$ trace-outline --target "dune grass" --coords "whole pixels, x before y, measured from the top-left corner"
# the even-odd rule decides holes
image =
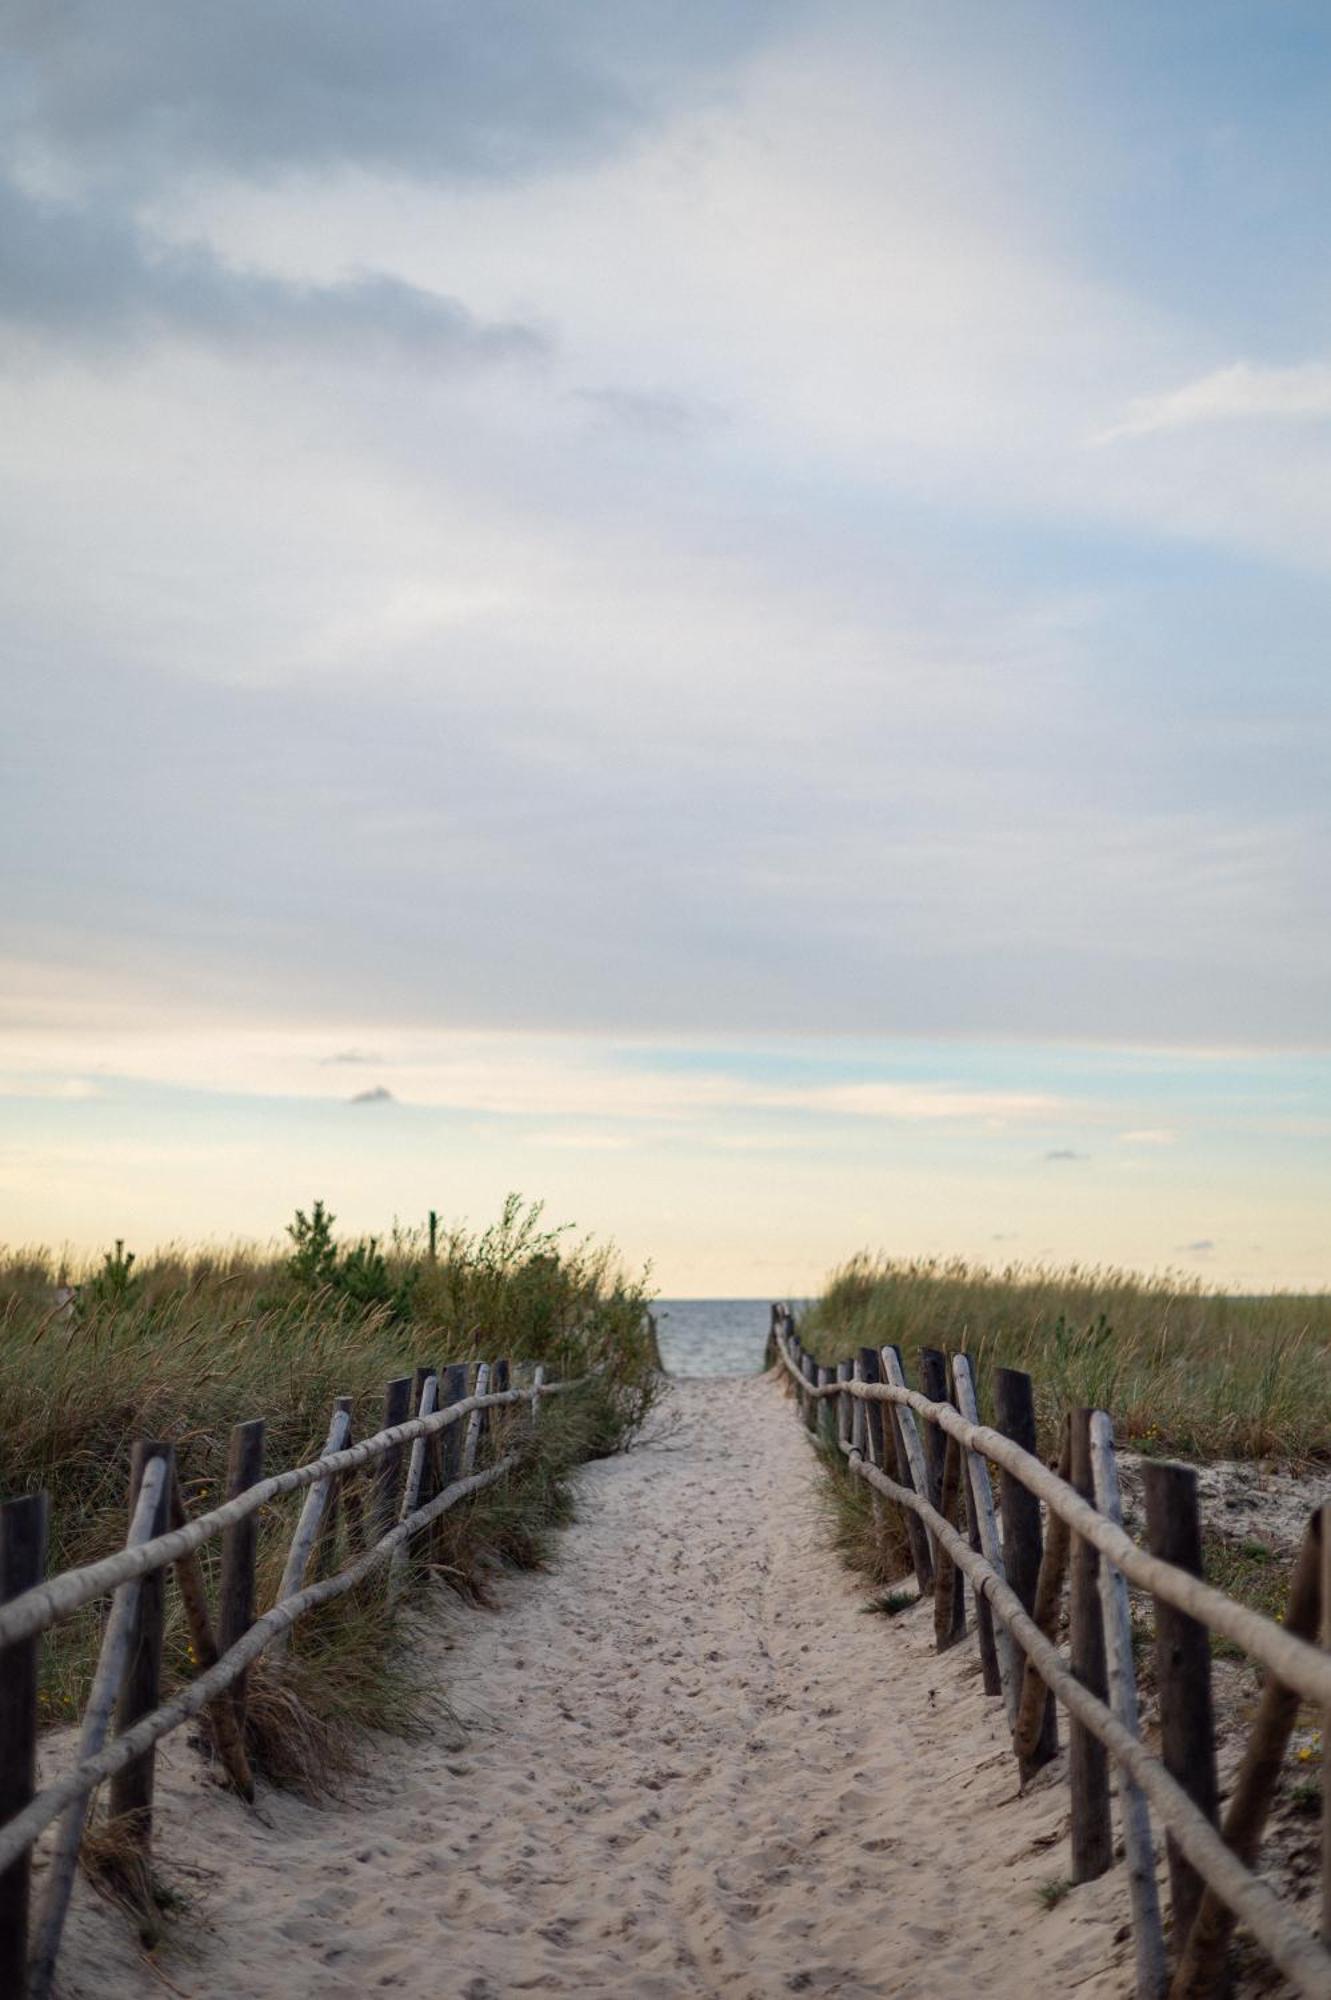
[[[274,1471],[319,1454],[335,1395],[354,1397],[354,1436],[380,1428],[385,1381],[417,1366],[478,1359],[539,1362],[566,1378],[601,1368],[594,1388],[547,1401],[537,1433],[515,1416],[508,1435],[523,1451],[520,1471],[446,1515],[432,1553],[434,1573],[468,1597],[483,1600],[496,1567],[539,1564],[550,1529],[568,1516],[567,1472],[579,1461],[623,1448],[647,1415],[657,1390],[642,1284],[625,1277],[611,1251],[544,1226],[540,1209],[512,1199],[491,1229],[447,1232],[431,1250],[424,1230],[340,1245],[321,1204],[294,1220],[284,1246],[203,1252],[171,1247],[138,1260],[120,1247],[84,1271],[64,1269],[45,1251],[0,1252],[0,1489],[9,1494],[45,1488],[51,1496],[51,1571],[103,1556],[124,1541],[130,1446],[139,1437],[173,1442],[187,1511],[202,1512],[221,1498],[231,1424],[257,1415],[267,1418],[266,1467]],[[408,1663],[385,1638],[387,1607],[379,1587],[335,1603],[298,1627],[285,1668],[257,1673],[256,1713],[274,1712],[273,1742],[307,1743],[295,1761],[309,1780],[365,1724],[409,1729],[420,1708]],[[86,1692],[104,1607],[92,1606],[50,1634],[43,1661],[42,1706],[47,1722],[73,1720]],[[300,1496],[260,1515],[260,1604],[272,1601]],[[187,1646],[176,1593],[168,1592],[167,1683],[188,1674]],[[57,1284],[80,1286],[72,1306],[60,1302]],[[205,1563],[215,1571],[219,1549],[210,1544]]]
[[[984,1395],[986,1377],[1000,1364],[1024,1369],[1034,1377],[1042,1443],[1050,1446],[1065,1409],[1082,1404],[1111,1412],[1119,1441],[1141,1451],[1200,1460],[1260,1458],[1296,1465],[1331,1461],[1331,1294],[1277,1294],[1266,1297],[1227,1297],[1177,1275],[1147,1277],[1112,1269],[1009,1267],[999,1272],[958,1260],[897,1261],[861,1255],[834,1272],[822,1297],[800,1323],[800,1337],[821,1358],[832,1362],[864,1345],[898,1344],[915,1382],[921,1345],[970,1354]]]

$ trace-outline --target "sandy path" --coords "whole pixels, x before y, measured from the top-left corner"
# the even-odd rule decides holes
[[[788,1404],[769,1380],[676,1385],[657,1441],[580,1475],[580,1514],[551,1573],[507,1582],[497,1616],[453,1607],[428,1635],[460,1724],[411,1749],[386,1743],[355,1802],[319,1809],[269,1794],[261,1821],[193,1774],[191,1752],[174,1744],[162,1787],[160,1854],[197,1897],[204,1927],[183,1925],[160,1962],[174,1989],[200,2000],[247,1995],[352,2000],[381,1989],[417,2000],[489,2000],[520,1993],[645,1997],[833,1993],[845,1996],[1120,1995],[1129,1990],[1122,1870],[1044,1912],[1036,1889],[1066,1871],[1066,1786],[1060,1781],[1019,1800],[996,1706],[981,1695],[969,1647],[937,1660],[927,1607],[891,1620],[861,1614],[865,1594],[826,1550],[809,1453]],[[104,2000],[162,1988],[125,1947],[120,1927],[82,1894],[63,1989]]]

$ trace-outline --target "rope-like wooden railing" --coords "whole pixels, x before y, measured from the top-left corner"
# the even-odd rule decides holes
[[[1112,1426],[1104,1412],[1073,1413],[1073,1451],[1057,1473],[1012,1438],[977,1422],[969,1364],[954,1356],[951,1376],[962,1410],[909,1389],[898,1351],[862,1349],[860,1359],[837,1372],[812,1369],[787,1310],[775,1307],[767,1360],[786,1374],[808,1420],[837,1398],[837,1422],[822,1426],[823,1443],[841,1448],[851,1472],[927,1531],[939,1577],[959,1570],[1024,1661],[1024,1683],[1012,1668],[1001,1676],[1019,1762],[1026,1775],[1050,1695],[1063,1705],[1075,1730],[1120,1768],[1120,1799],[1135,1938],[1137,1994],[1157,2000],[1168,1978],[1148,1811],[1153,1806],[1170,1838],[1176,1968],[1170,2000],[1200,2000],[1222,1986],[1224,1950],[1235,1919],[1244,1923],[1301,1994],[1331,2000],[1331,1863],[1326,1876],[1321,1939],[1315,1937],[1252,1867],[1301,1694],[1331,1718],[1331,1659],[1310,1642],[1318,1633],[1318,1579],[1324,1565],[1331,1580],[1331,1502],[1312,1517],[1285,1627],[1235,1603],[1187,1569],[1138,1547],[1121,1526]],[[1166,1730],[1161,1760],[1140,1741],[1126,1584],[1149,1590],[1159,1611],[1222,1632],[1268,1669],[1267,1691],[1222,1829],[1214,1824],[1214,1748],[1208,1733],[1209,1791],[1195,1754],[1168,1767],[1171,1740]],[[993,1491],[987,1467],[964,1485],[978,1536],[964,1537],[939,1503],[946,1483],[930,1487],[916,1416],[950,1439],[949,1449],[994,1465],[1048,1508],[1051,1532],[1024,1602],[1005,1575],[1004,1543],[983,1524],[987,1501],[992,1525]],[[1093,1864],[1073,1867],[1076,1880],[1104,1871],[1112,1862],[1107,1781],[1097,1786],[1085,1759],[1072,1763],[1074,1861],[1092,1854]],[[1091,1598],[1073,1599],[1070,1661],[1054,1643],[1062,1581],[1080,1546],[1099,1572]],[[885,1426],[847,1422],[845,1412],[882,1406],[904,1432],[894,1478],[885,1467]],[[1171,1689],[1209,1714],[1209,1651],[1191,1653],[1193,1685]],[[1081,1430],[1095,1505],[1076,1489],[1076,1431]],[[1078,1648],[1088,1623],[1100,1649],[1098,1677]],[[1174,1501],[1195,1506],[1195,1478],[1171,1488]],[[1179,1896],[1176,1860],[1204,1890]],[[1160,1664],[1178,1675],[1183,1650],[1166,1647]],[[950,1619],[936,1616],[939,1644],[951,1643]],[[1206,1702],[1196,1700],[1199,1656]],[[1161,1481],[1186,1469],[1161,1466]]]
[[[527,1426],[537,1423],[542,1400],[582,1387],[591,1376],[555,1382],[538,1366],[529,1381],[510,1387],[508,1363],[478,1364],[475,1393],[466,1394],[468,1370],[460,1364],[441,1373],[431,1366],[388,1386],[385,1428],[353,1445],[350,1400],[338,1398],[324,1452],[311,1462],[263,1479],[261,1421],[234,1427],[227,1502],[185,1522],[171,1447],[156,1442],[135,1446],[129,1537],[116,1555],[43,1579],[47,1507],[44,1494],[0,1506],[0,1611],[0,1992],[42,2000],[49,1994],[92,1791],[110,1778],[112,1815],[146,1864],[150,1851],[153,1763],[156,1743],[205,1709],[213,1719],[213,1737],[228,1778],[244,1798],[254,1796],[243,1740],[245,1676],[264,1650],[281,1647],[302,1617],[356,1588],[386,1562],[399,1589],[409,1554],[450,1508],[507,1477],[523,1463],[523,1449],[511,1435],[495,1436],[495,1462],[475,1469],[487,1411],[521,1407]],[[112,1599],[74,1767],[34,1796],[37,1701],[36,1650],[42,1632],[108,1592]],[[257,1513],[278,1498],[307,1491],[274,1604],[253,1616]],[[164,1575],[174,1564],[199,1672],[165,1702],[159,1699]],[[361,1537],[367,1524],[362,1497],[347,1487],[348,1478],[371,1466],[375,1477],[368,1546],[328,1576],[341,1500]],[[33,1842],[63,1814],[29,1954],[29,1873]],[[196,1550],[220,1536],[224,1544],[217,1635]],[[419,1414],[403,1419],[413,1394]],[[412,1446],[403,1484],[403,1446]],[[117,1729],[107,1742],[114,1705]],[[313,1560],[317,1581],[304,1581]]]

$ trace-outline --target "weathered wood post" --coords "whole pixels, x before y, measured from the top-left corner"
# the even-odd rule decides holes
[[[897,1483],[925,1495],[927,1491],[927,1471],[913,1410],[890,1402],[887,1409]],[[913,1511],[905,1508],[905,1523],[920,1594],[927,1595],[933,1588],[934,1572],[930,1538],[922,1522]],[[894,1345],[884,1345],[880,1351],[883,1374],[886,1381],[894,1387],[905,1388],[907,1383],[901,1349]]]
[[[878,1398],[860,1403],[864,1424],[863,1453],[869,1464],[886,1473],[886,1428],[884,1420],[884,1405]],[[882,1378],[881,1362],[877,1349],[871,1346],[863,1346],[858,1350],[857,1363],[858,1379],[867,1384],[877,1384]],[[881,1538],[885,1519],[885,1502],[881,1495],[874,1491],[872,1498],[873,1515]]]
[[[197,1550],[192,1550],[176,1560],[173,1568],[185,1612],[192,1662],[197,1673],[204,1673],[218,1662],[220,1652],[210,1612],[206,1579]],[[206,1712],[216,1750],[233,1788],[250,1803],[254,1797],[254,1784],[230,1688],[226,1689],[208,1705]],[[185,1525],[186,1516],[179,1478],[174,1472],[170,1484],[170,1526],[173,1531]]]
[[[456,1421],[443,1430],[441,1438],[441,1481],[443,1488],[453,1484],[461,1475],[465,1425],[460,1421]],[[456,1363],[445,1366],[441,1385],[440,1408],[448,1408],[465,1399],[468,1385],[468,1368],[466,1363]]]
[[[836,1416],[831,1397],[820,1397],[813,1405],[816,1423],[816,1435],[820,1444],[834,1450],[836,1443]],[[835,1380],[834,1372],[827,1364],[816,1364],[815,1372],[816,1386],[821,1391]]]
[[[1268,1669],[1250,1736],[1224,1810],[1221,1831],[1226,1844],[1249,1869],[1254,1866],[1301,1698]],[[1235,1925],[1235,1915],[1209,1886],[1203,1893],[1193,1925],[1180,1952],[1180,1961],[1170,1993],[1172,2000],[1209,2000],[1220,1991],[1227,1944]],[[1325,1558],[1322,1507],[1310,1517],[1291,1580],[1284,1622],[1286,1631],[1301,1639],[1315,1640],[1320,1627],[1321,1577]]]
[[[397,1503],[403,1453],[402,1445],[393,1445],[379,1457],[372,1504],[373,1539],[377,1542],[390,1532],[397,1518]],[[390,1380],[386,1386],[383,1425],[384,1430],[395,1428],[408,1420],[411,1414],[413,1377],[406,1376]]]
[[[437,1212],[431,1208],[428,1213],[428,1261],[433,1265],[437,1260],[437,1245],[438,1219]]]
[[[1155,1648],[1162,1763],[1212,1823],[1218,1820],[1218,1799],[1210,1642],[1206,1626],[1154,1596]],[[1179,1462],[1143,1460],[1147,1547],[1152,1554],[1200,1578],[1203,1574],[1202,1539],[1195,1469]],[[1166,1836],[1174,1941],[1181,1951],[1203,1895],[1204,1883],[1169,1832]]]
[[[957,1569],[941,1546],[935,1545],[933,1552],[935,1568],[935,1631],[937,1651],[946,1650],[964,1635],[966,1623],[963,1573]],[[945,1490],[949,1456],[953,1458],[953,1478],[960,1478],[959,1446],[934,1423],[925,1423],[924,1441],[930,1503],[950,1518]],[[947,1360],[943,1351],[922,1347],[920,1354],[922,1392],[933,1402],[944,1403],[951,1401]]]
[[[117,1732],[122,1733],[159,1704],[165,1616],[166,1571],[159,1568],[141,1578],[128,1655],[115,1712]],[[152,1812],[156,1749],[154,1744],[110,1778],[109,1811],[120,1832],[146,1866],[151,1854]],[[162,1484],[151,1525],[150,1540],[169,1531],[170,1489],[174,1466],[174,1449],[168,1442],[157,1440],[136,1442],[132,1449],[128,1516],[132,1523],[145,1470],[151,1459],[164,1460]]]
[[[222,1531],[219,1595],[218,1644],[223,1654],[243,1636],[253,1623],[256,1592],[256,1570],[259,1526],[256,1512]],[[258,1418],[234,1424],[230,1434],[226,1480],[226,1500],[236,1499],[263,1477],[265,1419]],[[245,1668],[229,1690],[238,1728],[243,1733],[248,1675]]]
[[[1043,1553],[1040,1501],[1012,1474],[1000,1468],[1000,1508],[1006,1577],[1028,1614],[1034,1614]],[[996,1428],[1024,1450],[1035,1456],[1038,1442],[1033,1383],[1029,1373],[1000,1366],[995,1375]],[[1057,1708],[1052,1693],[1046,1690],[1042,1723],[1033,1751],[1025,1758],[1018,1753],[1019,1772],[1023,1783],[1058,1754]]]
[[[511,1407],[500,1407],[493,1412],[492,1439],[492,1457],[496,1460],[503,1455],[503,1448],[511,1427]],[[508,1392],[511,1385],[510,1361],[506,1358],[499,1358],[494,1364],[491,1385],[492,1392]]]
[[[781,1308],[775,1303],[770,1307],[769,1327],[764,1352],[764,1372],[769,1371],[778,1361],[778,1342]]]
[[[40,1635],[11,1643],[0,1655],[0,1825],[28,1806],[35,1792],[38,1671]],[[0,1507],[0,1604],[6,1603],[42,1581],[45,1573],[49,1505],[46,1493],[9,1500]],[[0,1876],[0,1993],[20,1995],[26,1982],[31,1854],[27,1849]]]
[[[853,1400],[844,1390],[835,1398],[836,1418],[836,1441],[843,1453],[849,1447],[851,1438]],[[836,1381],[843,1384],[851,1380],[853,1372],[853,1362],[847,1359],[837,1363],[835,1373]]]
[[[476,1467],[485,1411],[479,1408],[472,1411],[468,1419],[463,1449],[462,1477],[470,1477]],[[481,1397],[487,1393],[490,1369],[487,1363],[479,1362],[476,1366],[474,1396]]]
[[[1034,1619],[1043,1636],[1053,1642],[1056,1634],[1069,1555],[1070,1531],[1061,1515],[1051,1510],[1035,1596]],[[1035,1756],[1044,1725],[1043,1721],[1049,1690],[1029,1659],[1025,1664],[1013,1745],[1020,1763],[1027,1763]],[[1065,1418],[1057,1474],[1065,1483],[1070,1477],[1070,1419]]]
[[[977,1590],[975,1594],[976,1621],[985,1692],[990,1695],[1001,1694],[1006,1701],[1010,1726],[1016,1726],[1018,1698],[1016,1649],[1007,1628],[995,1622],[988,1599]],[[969,1546],[981,1553],[1000,1578],[1006,1577],[988,1462],[977,1452],[963,1448]],[[968,1357],[959,1353],[952,1360],[953,1391],[959,1412],[970,1424],[979,1425],[978,1399]]]
[[[1106,1750],[1079,1721],[1069,1719],[1069,1771],[1072,1810],[1071,1841],[1073,1881],[1081,1884],[1105,1873],[1113,1862]],[[1092,1545],[1073,1534],[1070,1559],[1070,1666],[1076,1678],[1103,1702],[1108,1694],[1104,1640],[1098,1584],[1098,1554]],[[1090,1433],[1091,1409],[1082,1407],[1071,1412],[1071,1484],[1084,1499],[1094,1504]]]
[[[804,1417],[806,1428],[811,1432],[817,1432],[819,1405],[817,1398],[806,1390],[804,1397]],[[813,1357],[801,1348],[800,1363],[804,1378],[810,1390],[817,1385],[818,1378],[818,1367]]]
[[[1149,1815],[1145,1794],[1129,1771],[1121,1768],[1118,1775],[1120,1813],[1131,1903],[1138,2000],[1158,2000],[1165,1983],[1166,1962]],[[1117,1567],[1101,1555],[1099,1581],[1111,1709],[1121,1725],[1134,1739],[1140,1736],[1129,1599],[1125,1577]],[[1095,1502],[1100,1514],[1121,1529],[1122,1510],[1111,1419],[1098,1409],[1091,1416],[1090,1435]]]

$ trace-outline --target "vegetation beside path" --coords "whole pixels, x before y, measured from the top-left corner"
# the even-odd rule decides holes
[[[547,1402],[518,1472],[444,1516],[432,1566],[443,1583],[480,1599],[496,1566],[532,1567],[543,1561],[549,1530],[569,1516],[568,1472],[579,1462],[624,1448],[646,1416],[658,1389],[643,1283],[624,1275],[612,1250],[545,1226],[540,1208],[510,1199],[497,1223],[482,1231],[395,1230],[389,1239],[339,1242],[322,1203],[294,1218],[285,1248],[165,1249],[139,1259],[120,1245],[88,1269],[70,1269],[45,1250],[0,1251],[0,1485],[7,1494],[44,1488],[51,1494],[51,1571],[102,1557],[124,1541],[130,1444],[139,1437],[173,1442],[187,1511],[202,1512],[222,1498],[230,1428],[236,1421],[265,1416],[267,1469],[276,1471],[319,1455],[335,1395],[353,1396],[355,1437],[380,1428],[385,1381],[416,1366],[478,1359],[538,1363],[565,1378],[600,1370],[591,1387]],[[273,1776],[328,1783],[366,1725],[411,1731],[422,1709],[408,1648],[392,1643],[393,1621],[382,1586],[359,1591],[301,1622],[281,1669],[263,1663],[251,1679],[258,1757]],[[49,1634],[42,1670],[42,1708],[47,1722],[73,1721],[82,1705],[99,1641],[102,1606],[93,1605]],[[261,1512],[260,1602],[272,1601],[300,1498]],[[187,1639],[174,1591],[166,1657],[167,1686],[188,1676]]]

